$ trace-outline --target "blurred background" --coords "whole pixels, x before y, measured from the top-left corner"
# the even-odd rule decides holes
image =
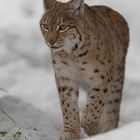
[[[38,110],[40,110],[46,114],[46,120],[51,122],[48,129],[51,131],[53,129],[56,136],[61,125],[61,114],[57,94],[53,73],[50,56],[50,49],[46,46],[39,28],[39,21],[43,12],[42,0],[0,0],[0,90],[0,109],[6,109],[11,114],[14,109],[11,112],[9,108],[12,104],[18,100],[13,100],[13,98],[18,99],[24,101],[28,104],[28,103]],[[126,76],[123,99],[122,103],[121,112],[121,118],[120,125],[124,125],[133,121],[140,120],[140,111],[138,107],[140,104],[140,48],[140,11],[139,4],[140,6],[140,1],[136,0],[131,1],[129,0],[91,0],[85,0],[86,3],[94,5],[106,5],[113,8],[119,12],[125,17],[128,22],[130,30],[130,46],[127,58],[126,69]],[[15,111],[12,115],[16,117],[19,116],[15,113],[21,114]],[[81,104],[83,103],[84,97],[83,95],[81,98]],[[3,128],[7,129],[9,126]],[[9,102],[12,102],[9,106]],[[8,106],[7,108],[4,106]]]

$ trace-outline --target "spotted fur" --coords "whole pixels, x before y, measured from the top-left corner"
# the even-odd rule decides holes
[[[89,6],[86,4],[84,4],[84,0],[72,0],[66,3],[58,2],[54,0],[44,0],[45,11],[42,17],[40,24],[42,33],[46,42],[51,49],[53,66],[54,66],[55,75],[60,101],[62,111],[63,115],[63,120],[64,128],[60,140],[80,140],[80,127],[83,127],[85,131],[88,135],[93,135],[107,131],[115,128],[118,126],[120,107],[124,79],[125,65],[125,60],[127,52],[129,41],[129,31],[127,23],[123,17],[117,12],[105,6]],[[87,104],[84,109],[80,120],[78,104],[79,87],[82,83],[87,86]]]

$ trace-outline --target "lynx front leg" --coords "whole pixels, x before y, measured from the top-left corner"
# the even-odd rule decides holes
[[[95,87],[91,89],[90,90],[88,94],[88,101],[86,106],[83,112],[81,121],[81,125],[84,129],[87,134],[91,136],[99,133],[102,132],[103,127],[105,127],[104,124],[106,121],[106,105],[107,99],[109,88],[110,87],[103,85],[105,84],[101,84],[101,85],[96,87],[95,89]]]
[[[56,82],[58,89],[60,101],[62,111],[63,115],[63,132],[61,136],[60,140],[79,140],[80,138],[80,123],[79,114],[78,101],[79,83],[79,72],[77,67],[72,60],[68,59],[64,58],[66,59],[60,58],[61,57],[55,55],[54,68],[56,80]]]
[[[85,75],[84,79],[86,79],[86,83],[88,84],[88,93],[87,104],[84,110],[83,111],[81,121],[81,127],[83,127],[85,131],[88,135],[94,135],[99,133],[104,132],[105,127],[108,127],[104,125],[107,119],[107,107],[108,95],[110,94],[111,90],[111,83],[107,82],[109,78],[110,80],[112,75],[111,71],[109,74],[109,65],[107,68],[103,66],[101,66],[97,63],[98,65],[94,68],[88,68],[88,72],[87,74],[83,74]],[[92,70],[94,69],[94,71]]]
[[[79,140],[80,138],[80,126],[79,115],[78,110],[79,112],[78,105],[78,85],[74,82],[67,78],[61,77],[58,79],[57,80],[57,84],[59,93],[60,103],[61,101],[61,106],[63,114],[63,118],[64,128],[63,133],[60,140]]]

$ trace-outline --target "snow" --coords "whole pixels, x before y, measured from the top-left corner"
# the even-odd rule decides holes
[[[138,132],[140,128],[140,122],[135,122],[131,123],[123,127],[112,131],[105,134],[102,134],[93,138],[86,139],[89,140],[103,140],[105,139],[110,140],[114,139],[112,140],[139,140],[140,138],[140,134]]]
[[[50,56],[50,51],[44,42],[43,38],[39,29],[39,21],[43,12],[42,1],[34,0],[0,0],[0,20],[1,18],[0,27],[0,140],[58,140],[62,127],[62,117],[59,104],[59,101],[56,88]],[[131,1],[127,0],[119,0],[115,1],[109,0],[94,0],[96,1],[86,0],[87,4],[105,4],[115,9],[125,16],[129,24],[131,37],[129,53],[127,57],[126,76],[123,99],[121,109],[120,127],[105,134],[102,134],[90,139],[99,140],[107,139],[110,140],[140,140],[140,135],[139,131],[140,129],[140,96],[139,92],[140,86],[140,50],[139,46],[140,42],[139,38],[140,34],[140,11],[139,6],[140,2],[136,0]],[[84,93],[80,97],[80,105],[84,106]]]

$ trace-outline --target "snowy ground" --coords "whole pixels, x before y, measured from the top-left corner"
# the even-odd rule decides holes
[[[42,6],[42,1],[36,0],[0,0],[0,76],[0,140],[57,140],[62,128],[62,119],[53,73],[52,66],[51,68],[50,51],[46,46],[40,32],[38,22],[43,11]],[[140,96],[139,92],[140,86],[140,50],[139,46],[140,42],[139,35],[140,37],[140,10],[139,6],[140,2],[136,0],[131,1],[127,0],[119,0],[115,1],[109,0],[94,0],[96,1],[86,0],[87,4],[105,4],[112,7],[117,10],[122,14],[123,14],[128,21],[130,28],[131,39],[129,53],[127,58],[126,77],[121,112],[120,128],[111,132],[97,136],[90,139],[99,140],[107,139],[110,140],[140,140],[140,108],[139,110],[140,102]],[[80,100],[80,104],[83,105],[84,100],[84,96],[82,95]]]

